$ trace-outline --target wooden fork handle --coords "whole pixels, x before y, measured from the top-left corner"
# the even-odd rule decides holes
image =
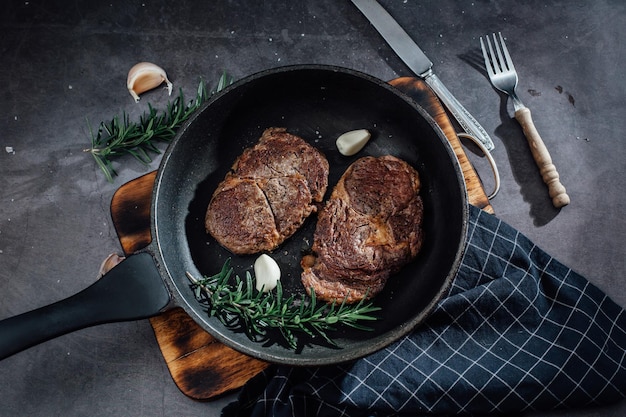
[[[569,204],[570,200],[565,188],[561,183],[559,175],[549,153],[534,124],[532,119],[530,110],[526,107],[515,111],[515,117],[521,126],[529,144],[534,159],[539,169],[544,182],[548,186],[549,194],[555,207],[559,208]]]

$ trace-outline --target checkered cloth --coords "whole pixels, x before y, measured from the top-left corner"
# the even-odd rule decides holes
[[[452,288],[425,323],[412,333],[385,349],[352,363],[318,368],[300,368],[272,366],[245,385],[238,400],[224,409],[223,416],[364,416],[505,413],[606,404],[620,400],[626,396],[626,316],[625,311],[584,278],[548,255],[519,232],[496,217],[471,206],[467,249]]]

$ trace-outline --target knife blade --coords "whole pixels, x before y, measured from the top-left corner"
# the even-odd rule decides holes
[[[423,79],[431,88],[448,109],[459,124],[466,132],[475,138],[489,151],[493,150],[495,146],[489,135],[473,116],[467,111],[445,86],[433,71],[433,64],[421,49],[387,11],[375,0],[350,0],[369,21],[406,65],[419,77]]]

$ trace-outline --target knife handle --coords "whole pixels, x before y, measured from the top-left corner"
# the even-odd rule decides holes
[[[524,134],[527,139],[534,159],[539,169],[544,182],[548,186],[549,194],[555,207],[560,208],[570,203],[570,198],[566,192],[565,187],[561,184],[559,175],[553,163],[549,152],[538,132],[533,122],[530,110],[524,107],[515,111],[515,117],[523,129]]]
[[[485,130],[451,93],[431,69],[427,73],[420,75],[436,94],[458,122],[463,129],[469,134],[473,136],[483,144],[488,151],[494,150],[495,146],[493,142]]]

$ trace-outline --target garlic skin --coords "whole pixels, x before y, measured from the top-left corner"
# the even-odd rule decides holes
[[[157,87],[164,82],[167,84],[168,94],[171,96],[173,85],[169,80],[164,70],[157,65],[149,62],[139,62],[132,67],[129,71],[127,79],[127,88],[133,98],[134,98],[137,103],[140,99],[139,95]]]
[[[101,264],[97,276],[98,279],[105,275],[108,272],[125,259],[125,257],[114,253],[111,253]]]
[[[258,291],[269,292],[275,288],[281,276],[281,272],[279,267],[275,260],[266,254],[261,254],[256,260],[254,264],[254,271],[256,282],[256,288]]]
[[[360,129],[347,132],[339,136],[336,141],[336,145],[340,153],[345,156],[350,156],[354,155],[360,151],[367,143],[371,137],[371,135],[369,131],[365,129]]]

